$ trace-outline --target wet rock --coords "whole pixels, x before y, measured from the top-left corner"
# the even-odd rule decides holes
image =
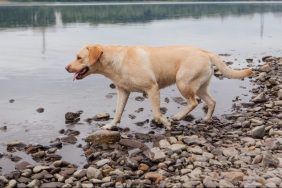
[[[261,125],[263,126],[259,126],[252,129],[251,132],[252,137],[255,138],[262,139],[264,137],[265,133],[265,125]]]
[[[148,146],[143,143],[136,140],[130,139],[121,139],[119,143],[124,146],[135,148],[138,148],[142,150],[142,151],[150,149],[148,147]]]
[[[1,126],[0,129],[0,131],[6,131],[7,130],[7,126]]]
[[[106,144],[118,142],[120,139],[120,133],[117,131],[100,130],[98,130],[90,135],[86,138],[86,142],[88,142],[92,144]]]
[[[40,107],[41,108],[37,108],[36,110],[38,113],[42,113],[46,110],[44,108]]]
[[[132,114],[130,114],[128,115],[130,119],[135,119],[136,117],[136,115]]]
[[[23,162],[18,163],[15,165],[15,169],[19,170],[23,170],[27,168],[29,166],[31,166],[31,164],[25,161],[21,161]]]
[[[87,170],[86,175],[87,173],[87,178],[90,179],[94,178],[97,179],[101,180],[103,177],[101,170],[97,169],[93,167],[89,167]]]
[[[116,88],[115,84],[112,83],[108,86],[112,89],[115,89]]]
[[[81,113],[79,112],[67,112],[65,115],[65,120],[66,124],[73,123],[78,123],[76,122],[80,121],[80,117]]]
[[[13,155],[10,157],[11,161],[16,162],[20,161],[22,158],[16,155]]]
[[[258,103],[262,103],[267,101],[266,97],[264,92],[263,92],[259,94],[254,98],[252,100],[253,102]]]
[[[75,136],[71,135],[70,136],[62,137],[61,140],[63,143],[71,144],[75,144],[77,142],[77,138]]]
[[[172,97],[172,99],[175,103],[185,106],[187,105],[187,102],[181,97]]]
[[[134,98],[136,99],[134,100],[139,101],[144,101],[145,98],[141,96],[138,96]]]
[[[142,121],[134,123],[135,124],[138,126],[143,126],[149,123],[150,122],[149,119],[144,120],[146,121]]]
[[[13,142],[9,142],[7,145],[7,151],[11,152],[15,152],[16,150],[21,151],[26,147],[26,144],[22,143],[24,142],[16,141],[11,141]]]
[[[247,63],[253,63],[253,59],[252,58],[248,58],[246,59]]]
[[[263,159],[262,162],[264,167],[276,167],[274,168],[278,167],[279,163],[279,162],[278,158],[274,156],[270,153],[267,153],[263,155]]]
[[[10,103],[14,103],[16,101],[14,99],[10,99],[9,102]]]
[[[163,178],[164,177],[160,174],[156,172],[149,172],[145,174],[145,179],[148,179],[154,181],[157,185]]]
[[[95,121],[105,121],[109,120],[110,116],[110,114],[108,113],[100,113],[96,115],[93,117],[94,122]]]

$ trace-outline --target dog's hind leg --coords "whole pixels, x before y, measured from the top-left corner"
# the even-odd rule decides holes
[[[157,84],[155,84],[148,90],[145,92],[147,93],[151,103],[152,107],[153,114],[154,118],[155,121],[163,124],[166,128],[166,129],[170,130],[171,128],[171,123],[166,117],[161,114],[160,107],[160,93],[159,88]]]
[[[200,87],[197,93],[198,96],[207,104],[208,108],[207,114],[206,115],[203,120],[206,121],[210,121],[212,117],[216,104],[215,100],[213,98],[209,93],[208,91],[209,79],[207,82]]]
[[[179,90],[183,97],[185,97],[187,100],[187,105],[184,109],[173,116],[173,119],[178,121],[184,119],[186,115],[192,111],[198,104],[197,99],[196,101],[196,96],[193,86],[192,88],[192,84],[183,82],[184,81],[178,81],[177,84],[177,86]]]

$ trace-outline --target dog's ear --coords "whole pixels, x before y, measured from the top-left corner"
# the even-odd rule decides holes
[[[88,46],[87,48],[89,52],[89,64],[92,65],[96,63],[99,59],[103,53],[102,48],[98,46]]]

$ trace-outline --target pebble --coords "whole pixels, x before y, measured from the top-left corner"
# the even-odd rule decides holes
[[[87,178],[90,179],[94,178],[96,179],[100,179],[100,181],[103,177],[101,170],[98,169],[93,167],[88,167],[86,174],[87,174]]]
[[[261,125],[263,126],[258,126],[254,128],[251,130],[251,134],[253,138],[262,139],[265,135],[265,125]]]
[[[160,174],[156,172],[149,172],[145,174],[145,179],[148,179],[153,181],[158,184],[163,178],[164,177]]]

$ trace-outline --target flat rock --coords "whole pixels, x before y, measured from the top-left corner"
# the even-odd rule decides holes
[[[110,116],[110,114],[108,113],[99,113],[93,117],[93,120],[96,121],[105,121],[109,120]]]
[[[79,178],[79,179],[85,176],[86,176],[86,174],[87,170],[85,169],[80,169],[76,171],[76,173],[75,171],[73,175],[75,178]]]
[[[15,165],[15,169],[19,170],[23,170],[27,168],[27,167],[31,165],[31,164],[25,161],[21,161],[23,162],[20,162]]]
[[[35,166],[33,169],[34,174],[35,173],[38,173],[44,170],[48,170],[52,167],[46,166]]]
[[[41,184],[41,188],[60,188],[65,184],[61,182],[48,182],[50,183],[45,183]]]
[[[92,144],[108,144],[118,142],[120,139],[120,133],[117,131],[102,130],[98,130],[90,135],[86,138],[86,142],[88,142]]]
[[[239,153],[235,148],[226,148],[222,150],[224,156],[229,157],[237,156]]]
[[[254,98],[252,100],[253,102],[258,103],[262,103],[267,101],[266,97],[264,92],[263,92],[259,94]]]
[[[219,187],[222,188],[234,188],[235,186],[230,182],[226,180],[223,179],[219,181]]]
[[[228,180],[234,183],[239,181],[243,181],[244,175],[245,177],[244,173],[243,173],[239,171],[236,171],[232,172],[223,172],[222,175],[223,173],[223,178]]]
[[[165,148],[172,150],[174,152],[180,152],[186,148],[186,145],[182,144],[173,144]]]
[[[161,148],[155,147],[153,148],[150,149],[150,150],[152,154],[151,160],[156,161],[161,161],[165,159],[166,157],[165,153],[164,152],[159,149]]]
[[[109,159],[103,159],[98,161],[97,160],[96,164],[99,168],[105,165],[106,164],[110,163],[112,161]]]
[[[120,139],[119,143],[124,146],[135,148],[138,148],[142,150],[143,151],[149,149],[147,145],[137,140],[131,139]]]

